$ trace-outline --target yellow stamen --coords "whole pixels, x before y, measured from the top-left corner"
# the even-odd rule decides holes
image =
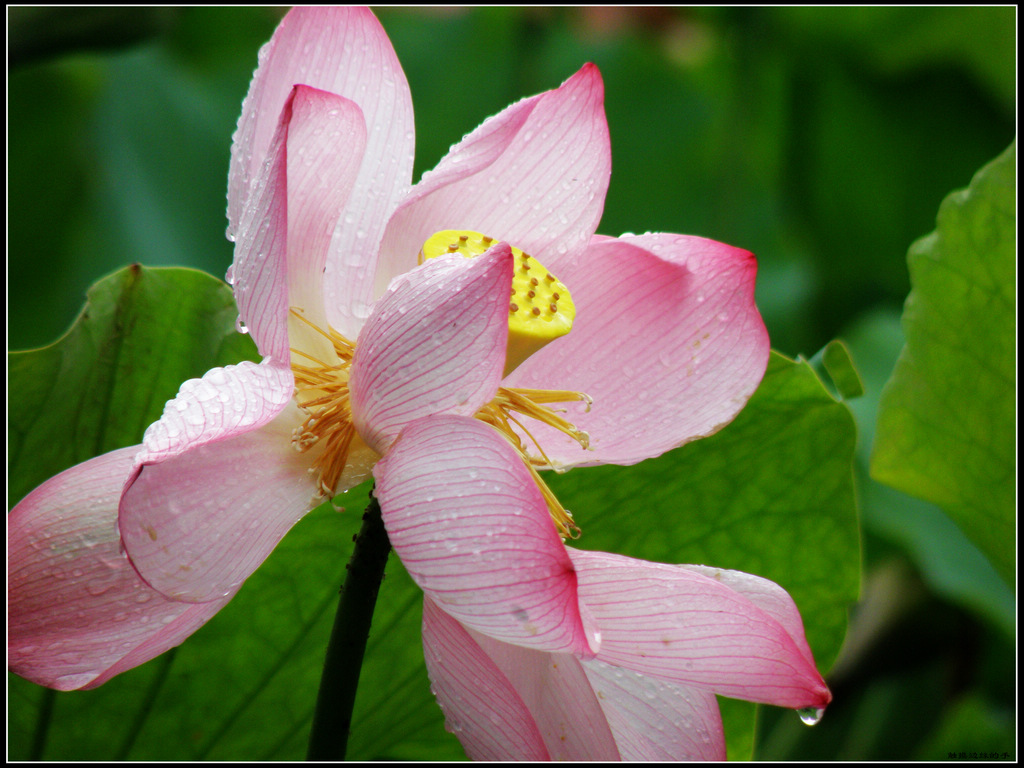
[[[338,358],[338,362],[326,362],[300,350],[292,349],[293,355],[310,360],[310,366],[293,361],[292,366],[295,383],[295,399],[306,418],[293,432],[292,443],[296,451],[304,452],[324,440],[323,450],[313,463],[311,472],[318,473],[317,485],[319,493],[324,496],[333,496],[346,465],[355,434],[350,405],[348,383],[355,346],[352,342],[332,329],[325,331],[306,319],[299,309],[291,308],[292,315],[329,340]]]
[[[589,447],[589,436],[542,403],[582,401],[589,407],[592,401],[587,395],[578,392],[499,387],[497,394],[493,400],[478,411],[475,417],[490,425],[503,435],[518,452],[538,487],[560,534],[566,538],[578,538],[581,532],[569,512],[564,508],[540,476],[536,468],[551,468],[551,462],[537,440],[513,413],[521,414],[551,426],[576,440],[585,449]],[[520,436],[512,426],[519,428],[528,438],[539,454],[539,458],[530,455]]]

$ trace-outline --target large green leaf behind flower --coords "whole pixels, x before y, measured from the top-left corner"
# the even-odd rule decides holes
[[[968,188],[950,194],[939,209],[937,230],[911,246],[908,259],[913,287],[904,310],[903,322],[907,342],[881,400],[871,468],[874,479],[941,506],[982,550],[1007,582],[1014,585],[1016,464],[1015,457],[1016,227],[1015,142],[998,158],[979,171]]]
[[[237,311],[230,289],[221,281],[197,270],[150,268],[133,265],[102,279],[88,291],[88,303],[71,329],[56,343],[34,351],[9,353],[8,502],[11,506],[45,479],[79,462],[114,449],[140,442],[145,427],[160,416],[164,403],[175,395],[182,381],[200,376],[213,366],[257,358],[251,339],[234,331]]]

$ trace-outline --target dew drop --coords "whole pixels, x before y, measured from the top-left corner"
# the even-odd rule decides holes
[[[809,726],[813,726],[820,722],[824,713],[824,708],[812,707],[805,707],[807,708],[798,709],[797,713],[803,723]]]
[[[249,331],[247,327],[241,319],[240,317],[236,319],[236,330],[240,333],[247,334]]]
[[[97,672],[88,672],[77,674],[71,674],[58,677],[55,681],[56,687],[60,690],[71,690],[79,688],[95,679],[101,673]]]

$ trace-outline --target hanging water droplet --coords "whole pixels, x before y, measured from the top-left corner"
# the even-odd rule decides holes
[[[813,726],[820,722],[824,713],[824,708],[812,707],[805,707],[807,708],[798,709],[797,712],[802,722],[809,726]]]
[[[247,327],[241,319],[240,317],[236,319],[236,329],[239,333],[246,334],[250,332]]]

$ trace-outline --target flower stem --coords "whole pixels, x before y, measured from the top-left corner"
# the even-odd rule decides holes
[[[345,581],[341,589],[338,608],[329,641],[315,709],[306,760],[341,760],[345,758],[356,692],[366,644],[378,592],[390,549],[390,543],[382,521],[380,507],[371,491],[371,502],[364,513],[362,527],[356,538]]]

